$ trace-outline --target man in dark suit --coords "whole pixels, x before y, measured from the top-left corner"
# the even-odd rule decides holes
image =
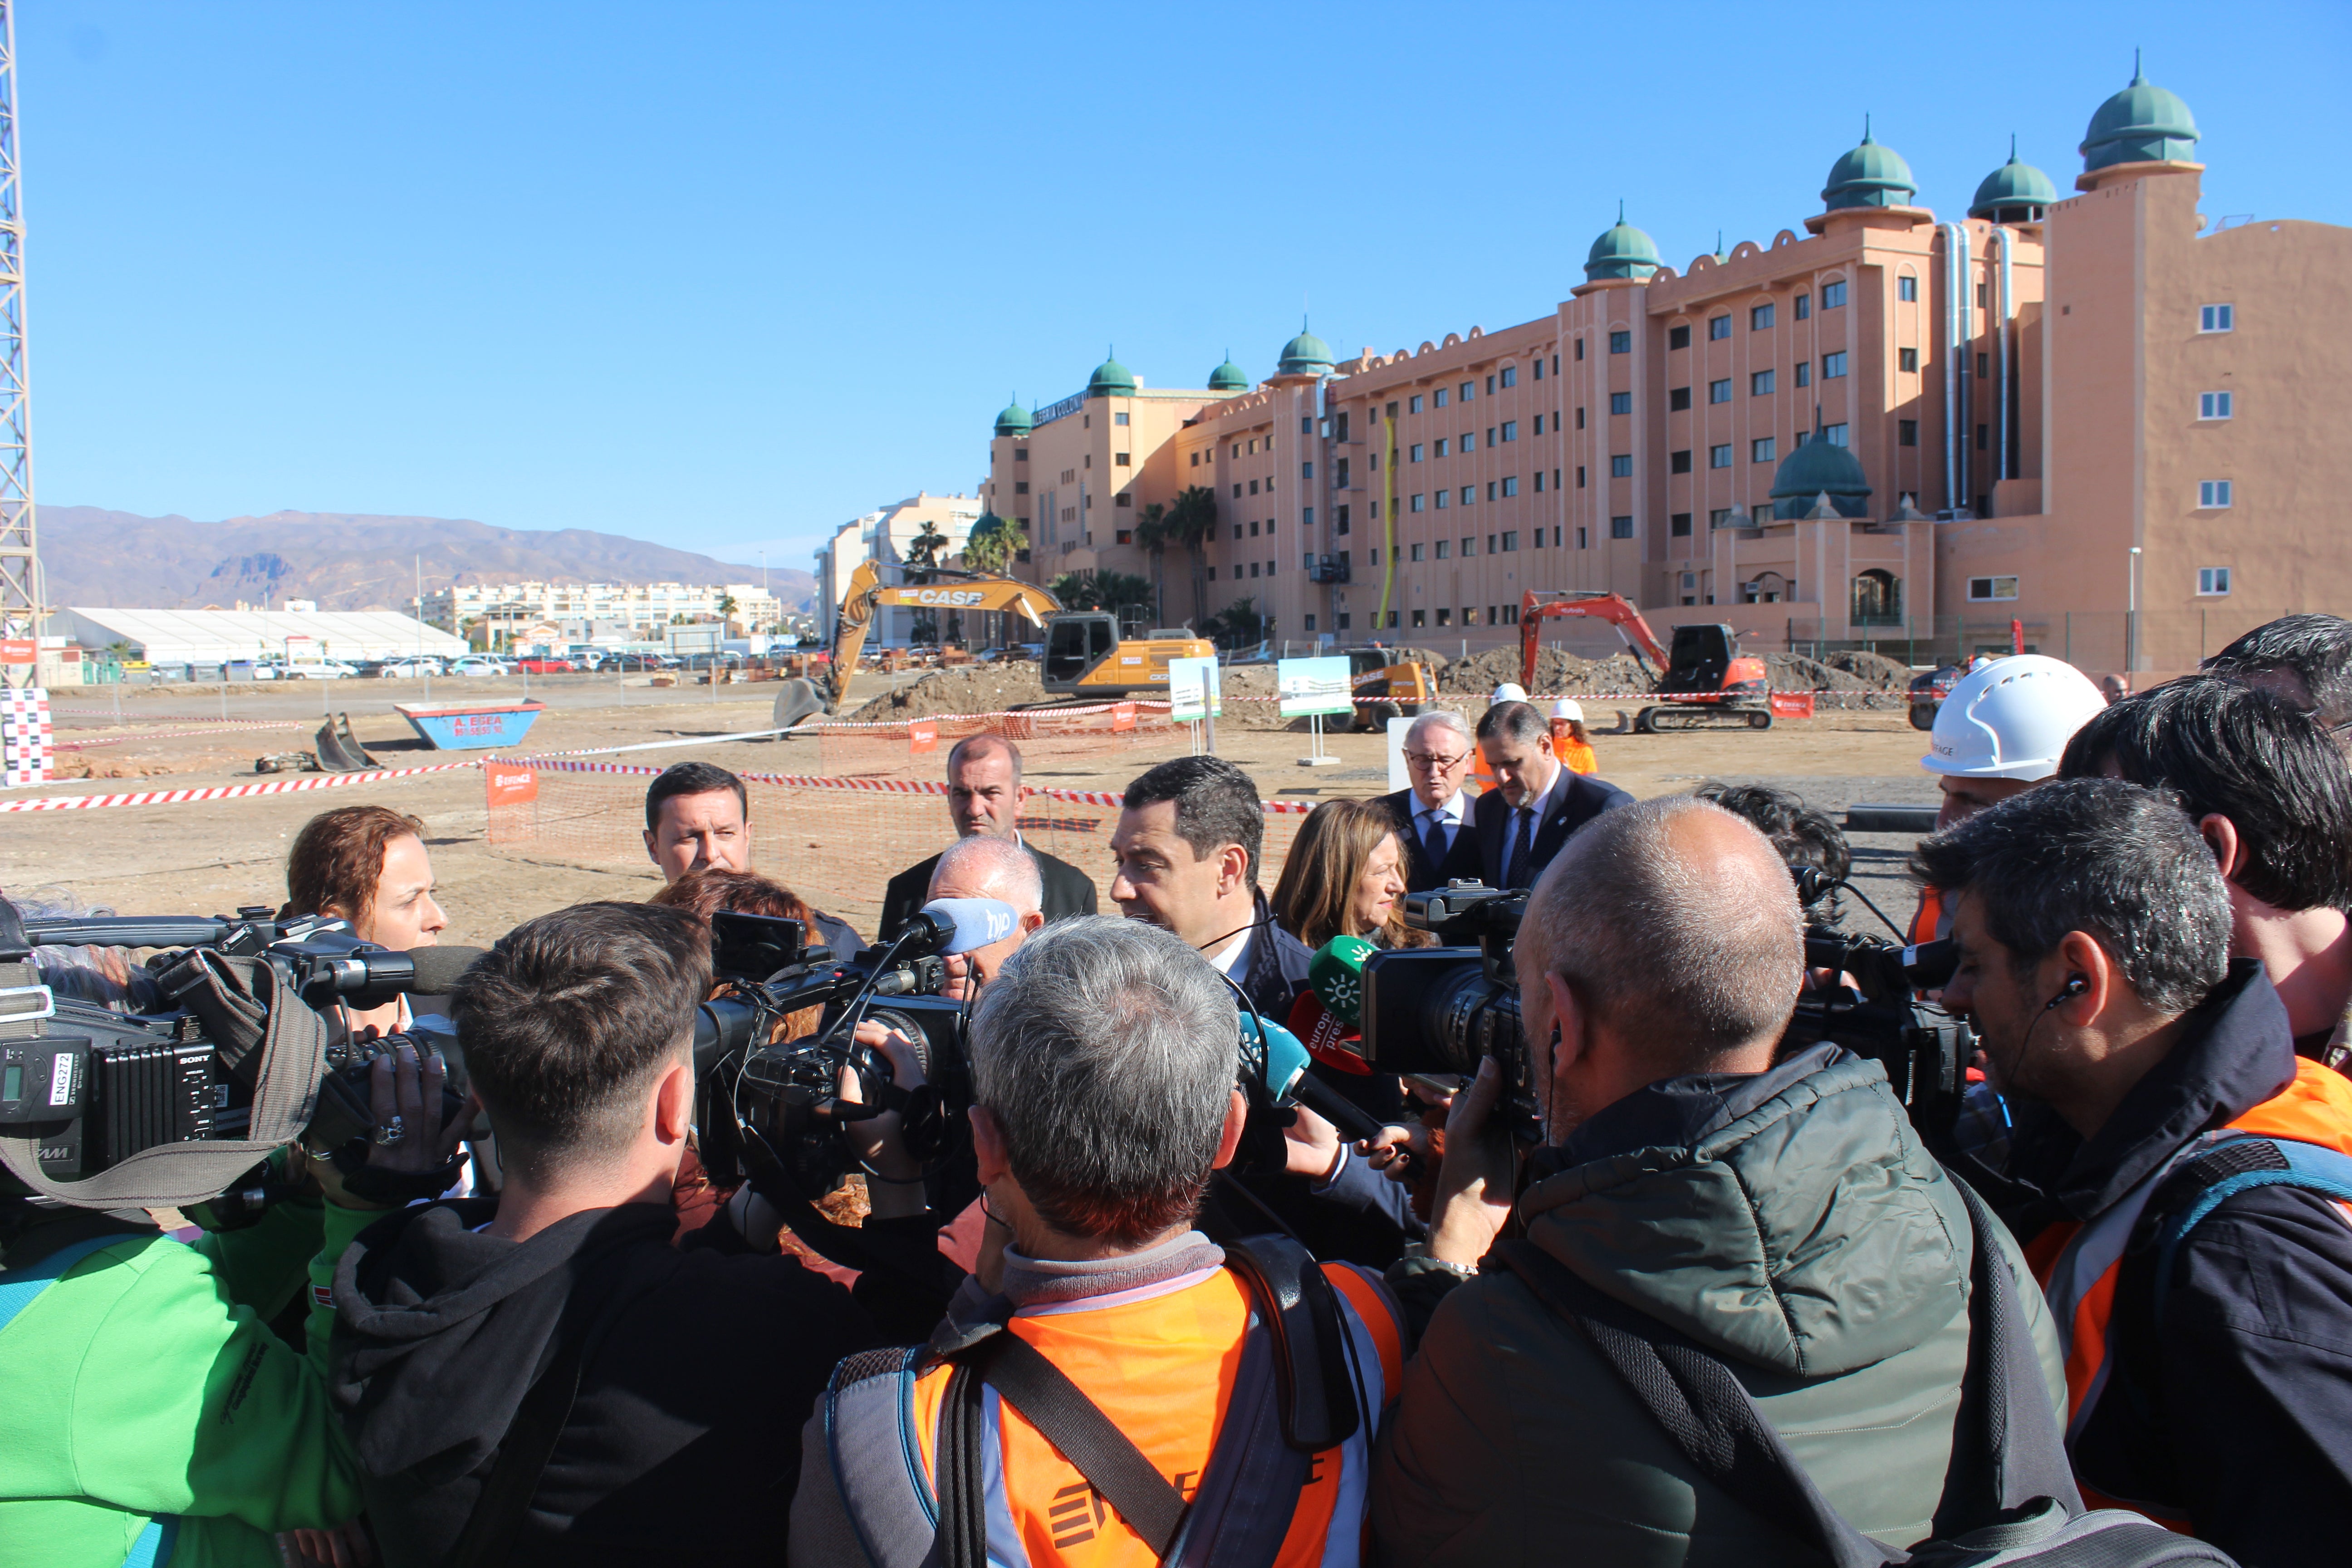
[[[1488,708],[1475,729],[1480,752],[1496,777],[1497,787],[1477,798],[1474,823],[1483,878],[1488,885],[1504,889],[1528,888],[1574,832],[1602,811],[1633,802],[1628,793],[1591,776],[1563,768],[1551,750],[1548,722],[1537,708],[1525,701],[1504,701]]]
[[[1470,817],[1471,799],[1463,790],[1475,759],[1471,730],[1458,713],[1442,709],[1419,716],[1406,732],[1403,754],[1411,786],[1379,799],[1396,821],[1405,851],[1407,891],[1417,892],[1443,887],[1450,880],[1476,879],[1480,873],[1480,857]]]
[[[1021,782],[1023,759],[1011,741],[989,732],[960,741],[950,752],[947,769],[950,816],[960,837],[985,834],[1022,843],[1017,826],[1021,804],[1027,793]],[[1097,894],[1092,880],[1079,868],[1024,843],[1038,867],[1044,885],[1043,913],[1047,923],[1071,915],[1097,913]],[[887,884],[880,921],[880,940],[887,942],[928,900],[929,885],[940,858],[937,854],[893,877]]]

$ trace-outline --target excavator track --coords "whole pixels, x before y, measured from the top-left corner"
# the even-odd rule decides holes
[[[1637,733],[1662,733],[1669,731],[1748,729],[1769,730],[1774,721],[1769,707],[1733,707],[1717,704],[1685,703],[1648,707],[1638,711],[1633,727]]]

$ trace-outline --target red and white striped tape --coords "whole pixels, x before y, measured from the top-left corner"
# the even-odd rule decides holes
[[[747,773],[738,775],[747,782],[823,791],[943,796],[949,786],[939,781],[856,779],[830,776]],[[529,767],[535,771],[574,772],[654,777],[664,770],[649,766],[578,762],[547,755],[543,757],[503,757],[489,759],[500,765]],[[1063,803],[1117,807],[1123,804],[1123,793],[1059,789],[1034,789],[1030,794]],[[1270,814],[1303,814],[1314,809],[1311,803],[1285,800],[1261,801],[1262,808]]]
[[[0,812],[52,811],[161,805],[173,805],[291,793],[351,785],[481,766],[478,759],[412,768],[373,770],[355,773],[299,777],[257,784],[105,795],[86,795],[0,800]]]

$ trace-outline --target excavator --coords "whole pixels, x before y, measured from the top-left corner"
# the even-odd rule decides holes
[[[1541,626],[1548,617],[1594,617],[1612,626],[1654,679],[1664,703],[1641,710],[1633,723],[1636,732],[1720,728],[1770,729],[1775,712],[1764,659],[1742,656],[1731,627],[1718,623],[1675,626],[1671,651],[1661,643],[1636,606],[1620,594],[1591,591],[1528,590],[1520,611],[1523,686],[1534,690]]]
[[[1122,639],[1115,615],[1102,611],[1066,611],[1055,595],[1034,584],[1002,576],[945,568],[926,568],[921,583],[885,586],[870,560],[854,572],[837,614],[829,679],[822,693],[824,713],[840,712],[877,607],[914,606],[947,613],[1013,612],[1042,630],[1045,647],[1041,680],[1047,693],[1066,697],[1108,700],[1141,693],[1167,692],[1171,659],[1214,656],[1214,644],[1188,631],[1156,631],[1146,640]],[[779,695],[777,724],[795,723],[816,710],[786,718],[786,695]]]

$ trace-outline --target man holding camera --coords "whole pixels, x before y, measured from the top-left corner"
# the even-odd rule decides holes
[[[1178,936],[1098,916],[1054,923],[1029,941],[981,994],[971,1032],[973,1142],[1000,1259],[965,1287],[927,1351],[860,1355],[843,1366],[806,1432],[789,1560],[810,1568],[1024,1562],[1034,1566],[1189,1561],[1210,1542],[1236,1561],[1355,1563],[1376,1428],[1399,1371],[1401,1346],[1393,1310],[1372,1278],[1345,1265],[1320,1266],[1265,1237],[1229,1256],[1192,1226],[1212,1173],[1233,1158],[1247,1113],[1236,1079],[1237,1011],[1224,984]],[[1281,1370],[1286,1353],[1316,1358],[1320,1395],[1297,1392]],[[1290,1279],[1270,1297],[1258,1280]]]
[[[777,1218],[748,1188],[677,1249],[672,1189],[696,1101],[691,1034],[713,977],[708,928],[688,911],[647,905],[592,902],[524,922],[466,972],[451,1001],[473,1086],[499,1138],[507,1178],[497,1200],[457,1200],[404,1209],[366,1231],[336,1268],[332,1392],[360,1462],[369,1511],[388,1564],[635,1562],[664,1554],[710,1563],[769,1559],[786,1525],[801,1420],[837,1359],[893,1334],[919,1337],[944,1299],[874,1268],[851,1293],[775,1252]],[[889,1113],[859,1124],[875,1176],[866,1234],[911,1259],[905,1280],[921,1278],[936,1244],[936,1222],[922,1215],[920,1175]],[[894,1059],[901,1088],[919,1078],[909,1051]]]
[[[2007,1167],[2006,1217],[2027,1243],[2066,1352],[2067,1448],[2086,1501],[2115,1500],[2218,1545],[2252,1568],[2341,1563],[2352,1525],[2352,1082],[2295,1053],[2285,1010],[2260,963],[2229,957],[2232,902],[2208,842],[2167,796],[2111,778],[2047,784],[1925,842],[1914,858],[1915,874],[1953,892],[1959,963],[1943,1001],[1972,1017],[1996,1087],[2055,1111],[2056,1123],[2020,1131]]]
[[[1568,842],[1529,898],[1513,952],[1542,1139],[1515,1208],[1528,1244],[1586,1287],[1678,1333],[1731,1373],[1835,1509],[1864,1532],[1895,1546],[1928,1537],[1944,1491],[1970,1334],[1971,1222],[1963,1198],[1925,1151],[1879,1066],[1823,1043],[1775,1061],[1804,973],[1801,913],[1786,866],[1757,829],[1715,805],[1678,795],[1606,811]],[[1391,1270],[1401,1293],[1448,1283],[1411,1367],[1373,1490],[1372,1525],[1381,1561],[1398,1564],[1560,1563],[1749,1564],[1818,1561],[1816,1548],[1776,1530],[1698,1471],[1584,1335],[1488,1247],[1514,1206],[1512,1151],[1484,1131],[1504,1078],[1489,1058],[1453,1110],[1427,1256]],[[2053,1387],[2058,1369],[2046,1322],[2029,1312]],[[2004,1256],[2030,1304],[2036,1297],[2020,1258]]]
[[[947,759],[948,801],[951,820],[961,839],[986,836],[1022,847],[1034,861],[1044,889],[1039,907],[1047,921],[1097,911],[1097,898],[1094,884],[1085,872],[1024,842],[1018,830],[1020,808],[1028,793],[1022,782],[1022,758],[1017,746],[1001,735],[985,732],[966,737],[952,747]],[[887,886],[879,929],[886,941],[932,896],[929,886],[941,858],[936,855],[898,874]]]
[[[1574,832],[1605,811],[1629,804],[1633,797],[1612,784],[1563,767],[1552,750],[1549,725],[1539,710],[1525,700],[1505,700],[1489,707],[1477,721],[1478,747],[1496,780],[1496,789],[1479,795],[1475,807],[1475,834],[1484,879],[1489,886],[1507,889],[1531,887]]]

